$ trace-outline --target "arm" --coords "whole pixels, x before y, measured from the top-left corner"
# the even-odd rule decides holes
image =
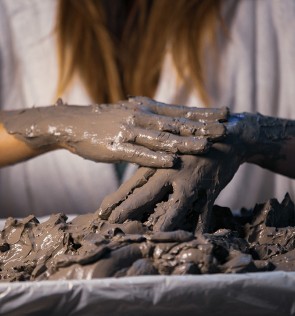
[[[33,148],[26,143],[18,139],[12,135],[10,135],[4,127],[2,123],[0,123],[0,167],[6,166],[23,161],[41,154],[52,149],[52,148],[48,147],[44,148],[39,148],[37,149]]]
[[[286,176],[295,179],[295,165],[294,161],[295,155],[295,136],[290,134],[290,137],[283,142],[282,142],[281,146],[279,150],[278,157],[275,159],[270,159],[263,155],[258,155],[251,158],[248,162],[256,164],[264,168],[268,169],[272,171]]]
[[[234,114],[230,116],[227,126],[228,135],[234,145],[239,149],[239,153],[243,154],[245,162],[253,163],[270,170],[295,179],[295,166],[294,162],[295,152],[295,121],[265,116],[258,114],[243,113],[241,114]]]
[[[264,166],[268,169],[286,176],[293,178],[295,178],[295,165],[294,161],[295,155],[295,137],[292,131],[292,134],[283,144],[280,152],[281,156],[281,158],[277,160],[277,162],[273,164],[268,164],[268,161],[263,160],[256,163],[260,165],[261,166],[265,165]]]

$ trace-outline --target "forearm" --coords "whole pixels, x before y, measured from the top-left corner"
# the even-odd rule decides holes
[[[240,148],[245,156],[245,161],[247,162],[256,164],[262,167],[295,179],[295,165],[294,161],[295,153],[295,121],[284,119],[265,116],[258,114],[241,113],[232,116],[231,122],[228,127],[229,133]]]
[[[273,158],[271,159],[265,155],[261,155],[253,156],[248,162],[256,164],[262,167],[283,175],[287,176],[291,178],[295,178],[295,164],[294,160],[295,156],[295,135],[291,135],[282,142],[280,147],[277,153],[273,152]],[[274,147],[274,151],[275,151],[277,147]]]
[[[26,143],[18,139],[14,136],[9,134],[1,122],[0,123],[0,167],[2,167],[14,164],[23,161],[41,154],[47,150],[44,148],[40,149],[36,149],[31,147]]]
[[[13,126],[19,124],[17,119],[19,115],[19,111],[2,111],[0,114],[0,167],[11,165],[34,157],[44,153],[51,150],[55,149],[55,147],[49,144],[41,146],[36,146],[36,144],[31,143],[27,139],[24,133],[19,132],[22,128],[19,129],[15,128],[14,130]],[[31,128],[30,127],[30,122],[31,121],[27,120],[23,127],[27,124],[27,129]]]

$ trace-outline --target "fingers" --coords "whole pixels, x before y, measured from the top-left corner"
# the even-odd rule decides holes
[[[183,192],[178,195],[175,191],[171,196],[168,201],[163,203],[159,204],[155,210],[153,216],[152,214],[153,220],[153,231],[168,231],[177,229],[182,227],[183,220],[186,216],[188,211],[186,206],[187,200]]]
[[[206,138],[197,137],[189,136],[182,136],[174,135],[169,133],[140,129],[134,129],[134,132],[137,136],[132,139],[136,144],[141,145],[155,151],[164,151],[172,153],[193,154],[198,154],[206,152],[209,148],[211,144]]]
[[[187,118],[191,120],[212,121],[226,121],[229,114],[229,109],[225,107],[221,108],[205,108],[189,107],[178,105],[172,105],[159,102],[146,97],[133,97],[128,99],[130,103],[137,104],[137,106],[145,106],[152,110],[155,113],[162,115],[173,117],[183,117]]]
[[[225,107],[217,108],[204,108],[190,107],[186,114],[184,116],[189,119],[191,120],[212,121],[217,121],[222,122],[227,121],[227,119],[229,115],[229,108]]]
[[[112,194],[108,195],[103,201],[98,211],[99,217],[103,219],[107,219],[113,210],[121,203],[126,200],[128,196],[132,194],[135,189],[143,186],[148,180],[156,171],[155,169],[140,167],[133,176],[133,177],[120,186],[118,190]]]
[[[138,164],[142,166],[158,168],[169,168],[173,166],[175,161],[176,161],[176,157],[173,155],[158,151],[156,152],[144,147],[134,144],[126,143],[119,144],[113,145],[109,149],[114,153],[113,161],[125,161]]]
[[[165,173],[158,172],[149,179],[146,184],[139,188],[135,189],[133,193],[124,201],[117,207],[113,210],[108,220],[112,223],[122,223],[128,219],[139,220],[143,220],[143,218],[154,210],[156,203],[163,199],[165,195],[169,194],[171,188],[170,184],[166,180]]]
[[[148,220],[154,231],[170,231],[178,229],[183,229],[191,231],[195,229],[197,223],[197,219],[200,211],[196,206],[200,200],[196,182],[195,181],[193,175],[187,179],[180,177],[174,177],[173,184],[173,193],[170,195],[168,200],[164,202],[158,204],[153,213]]]
[[[136,126],[145,128],[145,129],[169,132],[174,134],[178,134],[182,136],[192,136],[190,135],[199,136],[207,136],[211,139],[216,139],[221,137],[225,135],[226,129],[224,125],[218,122],[206,122],[192,121],[185,118],[175,118],[169,117],[153,114],[140,113],[134,117],[134,122]]]

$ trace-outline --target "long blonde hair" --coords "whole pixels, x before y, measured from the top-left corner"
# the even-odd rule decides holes
[[[160,73],[167,47],[169,47],[179,77],[191,88],[196,88],[204,103],[209,103],[205,85],[203,61],[205,48],[208,43],[213,43],[219,18],[220,0],[82,0],[59,0],[57,23],[58,52],[60,69],[58,89],[58,94],[62,93],[69,85],[73,77],[77,74],[81,79],[94,102],[114,102],[129,95],[143,95],[153,97],[158,83]]]

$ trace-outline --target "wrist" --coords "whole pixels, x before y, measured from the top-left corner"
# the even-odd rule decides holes
[[[235,113],[230,115],[226,124],[225,122],[228,137],[227,138],[228,142],[235,148],[236,154],[240,156],[240,157],[243,162],[247,162],[252,159],[252,157],[257,155],[259,153],[257,152],[258,148],[257,145],[259,141],[260,127],[257,121],[257,118],[255,114],[247,113]]]
[[[54,106],[47,106],[49,107],[32,108],[24,110],[1,112],[1,120],[8,134],[12,135],[16,138],[24,142],[33,149],[46,151],[53,150],[59,148],[59,140],[60,132],[55,128],[56,124],[54,123],[55,111]]]

